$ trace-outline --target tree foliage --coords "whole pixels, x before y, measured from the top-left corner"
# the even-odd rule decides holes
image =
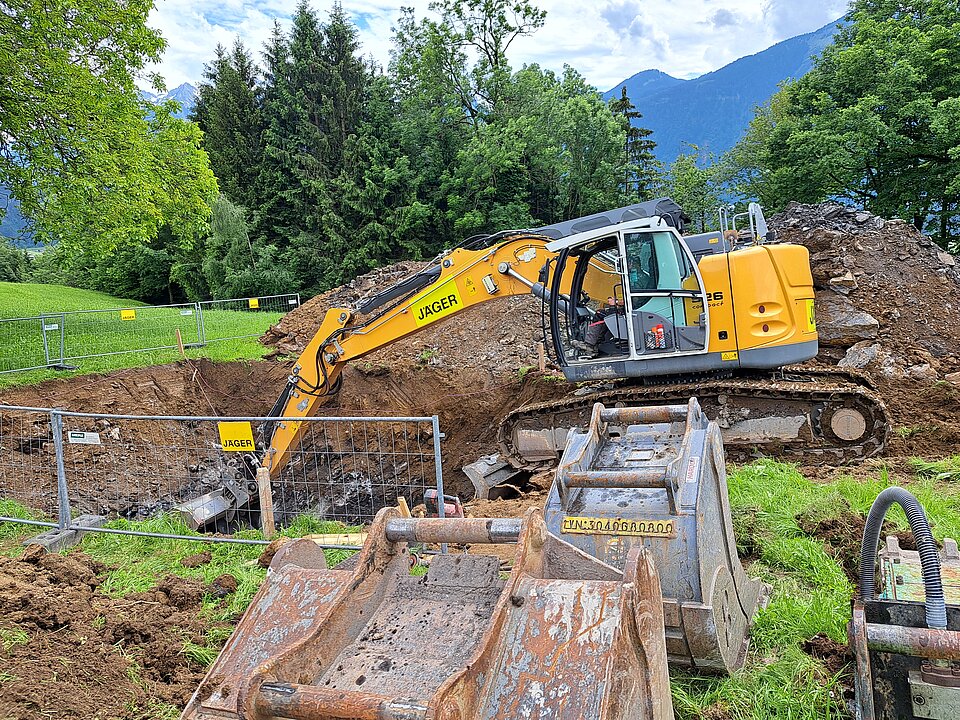
[[[696,145],[689,145],[689,151],[680,154],[670,166],[666,182],[666,193],[683,208],[684,212],[691,220],[693,229],[697,232],[705,232],[714,226],[714,213],[721,204],[721,195],[717,180],[720,167],[712,156],[704,156]]]
[[[954,0],[856,0],[844,26],[808,75],[783,87],[753,121],[748,134],[732,154],[742,192],[759,196],[765,204],[778,209],[789,200],[814,201],[836,197],[887,217],[900,216],[930,233],[944,246],[956,244],[960,226],[960,68],[960,5]]]
[[[104,252],[121,245],[149,242],[164,223],[175,228],[181,240],[189,244],[210,214],[206,201],[215,194],[216,185],[199,145],[200,136],[190,124],[170,116],[171,107],[159,108],[148,116],[132,80],[150,62],[158,60],[165,44],[157,32],[145,27],[153,0],[22,0],[16,3],[0,2],[0,158],[0,182],[8,186],[40,240],[57,241],[69,249]]]

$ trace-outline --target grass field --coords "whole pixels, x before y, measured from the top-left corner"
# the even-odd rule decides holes
[[[45,320],[0,323],[0,370],[47,365],[47,358],[64,358],[64,364],[77,366],[78,370],[69,372],[47,369],[0,373],[0,388],[36,382],[53,377],[159,364],[173,360],[178,356],[176,330],[180,330],[182,342],[187,346],[198,343],[201,335],[200,321],[192,306],[156,308],[101,293],[54,285],[0,283],[0,319],[55,314]],[[259,358],[266,352],[255,338],[283,316],[281,312],[204,309],[203,334],[207,342],[206,346],[186,349],[187,358],[205,357],[216,360],[233,360]],[[77,310],[105,310],[60,316],[54,313]],[[119,308],[127,308],[133,311],[120,314]],[[158,347],[164,350],[143,350]]]
[[[838,676],[829,673],[823,663],[802,651],[802,642],[821,632],[845,644],[850,598],[855,590],[841,564],[847,560],[828,543],[803,531],[797,519],[805,516],[823,519],[865,514],[876,495],[891,483],[885,471],[879,469],[874,477],[858,478],[842,475],[831,483],[814,483],[803,477],[793,465],[761,460],[731,471],[728,482],[738,544],[750,575],[759,577],[773,586],[772,602],[757,616],[746,666],[732,677],[702,676],[674,669],[671,674],[675,714],[681,720],[704,718],[819,720],[847,717]],[[217,574],[229,572],[239,580],[239,589],[229,605],[210,609],[212,621],[235,621],[233,614],[243,610],[266,574],[252,563],[259,551],[256,547],[209,545],[215,560],[202,568],[188,570],[179,565],[180,558],[198,551],[194,542],[88,534],[82,542],[82,549],[111,567],[103,587],[114,596],[150,588],[167,573],[210,580]],[[925,506],[937,539],[960,536],[960,491],[953,479],[960,466],[960,456],[935,463],[916,462],[909,488]],[[27,528],[0,523],[0,552],[19,553],[18,540],[29,533]],[[141,523],[115,521],[116,527],[188,532],[162,518]],[[330,531],[315,521],[304,520],[285,534]],[[205,656],[210,663],[225,639],[225,632],[211,638]],[[896,509],[887,516],[897,529],[908,528],[904,515]],[[7,501],[0,514],[27,512]],[[342,559],[343,554],[327,557],[332,562]]]

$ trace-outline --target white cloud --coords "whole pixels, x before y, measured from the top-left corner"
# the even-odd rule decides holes
[[[566,62],[603,90],[643,69],[656,68],[678,77],[697,76],[791,36],[809,32],[842,15],[847,3],[836,0],[811,0],[802,4],[789,0],[661,0],[541,0],[537,4],[548,12],[545,26],[533,36],[517,41],[510,51],[514,66],[534,62],[559,71]],[[237,36],[258,55],[276,20],[288,30],[295,3],[278,0],[159,0],[150,24],[162,32],[169,46],[156,70],[165,77],[168,87],[201,80],[204,63],[211,61],[217,43],[229,46]],[[393,26],[402,5],[414,7],[419,18],[428,11],[429,0],[343,0],[343,7],[358,23],[363,52],[385,65],[388,61]],[[316,2],[315,6],[323,17],[332,4]]]

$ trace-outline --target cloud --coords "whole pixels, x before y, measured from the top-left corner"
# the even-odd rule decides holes
[[[844,14],[847,8],[847,2],[836,0],[821,2],[798,2],[794,0],[766,0],[763,9],[763,17],[766,24],[772,29],[774,37],[779,41],[821,27]]]
[[[786,37],[813,30],[842,15],[846,4],[837,0],[809,0],[802,4],[787,0],[685,0],[533,0],[547,12],[546,25],[533,36],[519,39],[511,48],[510,58],[515,67],[534,62],[557,71],[569,63],[602,91],[643,69],[657,68],[677,77],[695,77],[744,56],[761,50]],[[287,0],[160,0],[149,20],[168,40],[168,49],[156,70],[166,78],[168,87],[202,80],[203,65],[212,59],[217,43],[230,46],[238,36],[258,59],[275,21],[288,30],[295,5]],[[343,0],[343,8],[356,22],[363,53],[385,66],[389,61],[392,31],[402,6],[412,6],[419,18],[429,13],[429,0]],[[331,5],[313,2],[323,19]],[[729,29],[738,26],[736,42],[731,42]]]
[[[726,27],[736,26],[740,24],[740,19],[735,13],[729,10],[721,8],[714,12],[710,19],[710,23],[714,28],[718,29]]]

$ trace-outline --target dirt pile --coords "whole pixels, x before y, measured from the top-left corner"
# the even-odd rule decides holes
[[[326,312],[333,307],[356,309],[360,304],[399,281],[412,275],[430,264],[422,261],[403,261],[395,264],[375,269],[368,273],[357,277],[349,283],[316,296],[307,301],[286,315],[260,339],[263,344],[276,347],[282,352],[300,353],[318,329]]]
[[[960,270],[955,259],[903,220],[884,220],[869,213],[830,204],[808,205],[791,203],[784,212],[771,218],[770,224],[782,241],[801,244],[809,248],[817,298],[818,326],[823,358],[830,358],[846,366],[867,369],[888,377],[933,380],[960,367],[956,349],[960,340]]]
[[[874,215],[833,204],[792,204],[769,221],[782,241],[801,244],[809,248],[815,287],[821,351],[816,361],[864,371],[878,387],[900,432],[893,437],[888,452],[910,454],[937,454],[960,443],[960,382],[955,374],[960,368],[960,357],[955,350],[960,344],[960,269],[955,259],[903,220],[885,220]]]
[[[66,719],[109,718],[141,720],[158,716],[157,702],[182,708],[202,678],[205,669],[184,651],[189,642],[203,647],[208,624],[197,617],[206,588],[199,581],[167,577],[152,591],[112,599],[98,590],[106,568],[79,551],[70,555],[48,554],[38,546],[31,546],[18,558],[0,558],[0,666],[5,679],[0,684],[0,717],[27,720],[55,717]]]
[[[530,296],[511,298],[477,307],[368,355],[360,362],[367,372],[383,373],[401,368],[428,367],[463,371],[468,375],[475,371],[488,378],[502,380],[516,380],[519,368],[538,364],[537,343],[543,340],[540,300]],[[349,284],[315,297],[287,315],[261,338],[261,342],[287,354],[299,354],[319,328],[326,311],[332,307],[348,307],[355,310],[365,300],[423,268],[427,263],[404,262],[373,271],[357,278]]]

